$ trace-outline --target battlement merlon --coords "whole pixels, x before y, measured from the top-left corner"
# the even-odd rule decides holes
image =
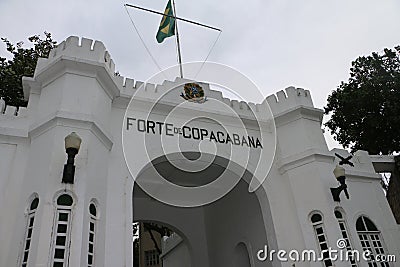
[[[112,76],[115,72],[115,65],[110,55],[102,42],[84,38],[79,39],[79,37],[74,36],[70,36],[64,41],[59,44],[53,49],[51,50],[47,59],[43,58],[40,58],[36,67],[35,73],[39,72],[53,61],[62,56],[67,56],[78,59],[82,60],[86,60],[95,62],[104,63],[107,68]]]
[[[79,39],[77,36],[71,36],[51,50],[48,58],[39,58],[34,75],[34,79],[42,85],[42,87],[51,82],[57,77],[64,72],[80,74],[91,76],[98,78],[104,86],[103,87],[112,100],[119,95],[125,79],[115,73],[115,65],[109,53],[102,42],[84,38]],[[25,94],[29,95],[29,91]]]
[[[290,114],[299,113],[308,118],[318,121],[321,125],[324,111],[314,107],[310,92],[301,88],[289,87],[284,90],[282,90],[274,94],[267,97],[264,101],[268,103],[275,118],[277,125],[286,122]]]

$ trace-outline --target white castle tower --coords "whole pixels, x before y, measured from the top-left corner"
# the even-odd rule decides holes
[[[325,255],[321,261],[300,261],[288,256],[290,251],[313,251],[319,253],[329,247],[337,250],[337,240],[347,241],[342,250],[371,250],[372,254],[395,255],[400,261],[400,227],[396,223],[380,185],[380,177],[376,172],[370,156],[364,151],[357,152],[352,160],[354,167],[344,165],[350,200],[341,195],[342,202],[333,201],[330,188],[339,186],[332,172],[338,163],[335,152],[346,158],[350,154],[344,150],[329,151],[321,130],[323,111],[314,107],[309,91],[291,87],[267,98],[258,105],[223,98],[221,92],[211,90],[207,84],[200,83],[209,99],[216,99],[227,104],[241,117],[247,117],[251,106],[257,109],[269,104],[275,121],[277,138],[276,153],[268,176],[254,193],[248,193],[248,184],[252,178],[246,170],[237,185],[221,199],[203,206],[189,208],[172,206],[156,200],[135,184],[134,179],[150,179],[154,174],[145,167],[138,169],[137,177],[132,177],[124,158],[121,130],[127,126],[124,115],[131,97],[144,83],[115,75],[115,66],[103,43],[83,38],[70,37],[52,50],[48,59],[39,59],[33,78],[23,78],[24,95],[29,100],[27,109],[5,106],[4,100],[0,103],[0,267],[21,266],[132,266],[132,225],[134,221],[155,222],[168,226],[178,234],[165,241],[162,258],[165,267],[280,266],[289,267],[344,266],[399,266],[394,263],[381,263],[370,265],[364,261],[330,259]],[[75,159],[74,183],[62,183],[63,172],[67,157],[63,139],[73,131],[83,140]],[[163,170],[174,179],[181,180],[185,174],[164,160],[147,162],[142,150],[132,147],[131,151],[143,165],[152,164]],[[151,103],[169,87],[185,81],[178,80],[160,85],[146,85],[141,100],[144,104]],[[201,175],[192,174],[189,179],[200,180],[224,169],[225,155],[216,153],[217,161],[210,162],[211,169]],[[194,109],[185,115],[217,113],[206,105],[193,104]],[[286,261],[273,254],[273,262],[266,256],[265,245],[269,250],[286,251]],[[210,122],[201,121],[202,128],[213,129],[217,127]],[[258,132],[248,126],[253,122],[244,125],[257,137]],[[163,119],[162,108],[155,114]],[[175,105],[172,99],[164,106]]]

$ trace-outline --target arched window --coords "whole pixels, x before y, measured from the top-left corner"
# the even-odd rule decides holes
[[[94,266],[95,248],[96,231],[97,211],[96,205],[92,202],[89,206],[89,226],[88,255],[87,261],[88,265],[88,267],[90,267]]]
[[[371,251],[371,261],[367,263],[369,267],[389,267],[388,262],[373,262],[377,255],[387,255],[384,248],[383,239],[381,242],[380,232],[372,221],[368,217],[362,216],[357,219],[356,224],[356,229],[364,251]]]
[[[73,199],[70,195],[66,194],[61,194],[57,199],[57,208],[54,228],[53,229],[53,242],[52,263],[52,267],[61,267],[68,266],[68,261],[70,244],[71,224],[71,215],[73,203]]]
[[[29,207],[28,211],[27,226],[24,238],[21,266],[23,267],[27,266],[29,253],[31,245],[31,242],[33,230],[35,215],[39,202],[39,198],[35,197],[32,201]]]
[[[348,232],[346,223],[345,218],[343,214],[340,210],[335,210],[334,214],[338,221],[342,237],[346,242],[346,250],[349,251],[353,251],[352,246]],[[352,253],[348,253],[351,266],[352,267],[357,267],[357,264],[353,254]]]
[[[321,252],[323,256],[323,262],[325,267],[329,267],[333,266],[331,259],[329,258],[328,245],[327,239],[325,233],[323,223],[323,219],[322,215],[318,212],[314,212],[311,216],[311,222],[313,226],[317,241],[318,244]]]

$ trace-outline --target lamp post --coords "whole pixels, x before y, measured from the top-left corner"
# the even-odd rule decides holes
[[[349,199],[349,195],[347,189],[347,185],[345,181],[346,179],[345,174],[345,170],[342,166],[336,165],[336,166],[333,172],[335,176],[335,177],[340,184],[337,188],[330,188],[334,201],[340,202],[340,194],[343,190],[344,191],[347,198],[348,199]]]
[[[64,166],[62,181],[62,183],[74,184],[74,176],[75,172],[74,159],[76,155],[79,151],[82,140],[75,132],[72,132],[72,133],[65,137],[65,147],[68,158],[67,162]]]

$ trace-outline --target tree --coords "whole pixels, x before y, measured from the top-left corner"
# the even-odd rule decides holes
[[[359,150],[365,150],[372,154],[392,154],[395,152],[400,152],[400,45],[392,49],[384,49],[382,53],[373,53],[369,56],[362,56],[353,61],[350,71],[350,77],[347,82],[343,82],[328,96],[327,105],[324,109],[325,113],[331,115],[330,119],[325,124],[330,130],[336,140],[346,148],[350,148],[352,152]],[[398,223],[400,223],[400,202],[398,198],[400,195],[400,177],[392,176],[387,193],[388,200]]]
[[[25,106],[28,104],[24,99],[22,85],[22,77],[25,76],[32,77],[39,57],[47,58],[51,49],[55,47],[56,43],[52,38],[50,33],[44,32],[45,37],[43,39],[38,35],[34,35],[28,38],[29,42],[33,44],[33,47],[29,48],[23,48],[23,42],[21,41],[15,44],[11,43],[7,38],[0,38],[5,43],[7,51],[12,54],[12,60],[7,60],[6,58],[0,57],[0,98],[4,99],[7,105],[20,106]]]
[[[133,244],[134,248],[134,252],[133,256],[134,260],[134,266],[139,266],[140,258],[140,239],[143,238],[143,234],[139,234],[139,232],[143,230],[144,232],[148,232],[148,233],[156,251],[157,251],[159,256],[163,253],[159,244],[160,237],[169,236],[173,233],[170,229],[164,226],[154,223],[146,222],[148,223],[141,222],[137,222],[133,224],[133,235],[134,239]],[[142,224],[143,228],[140,228]]]

